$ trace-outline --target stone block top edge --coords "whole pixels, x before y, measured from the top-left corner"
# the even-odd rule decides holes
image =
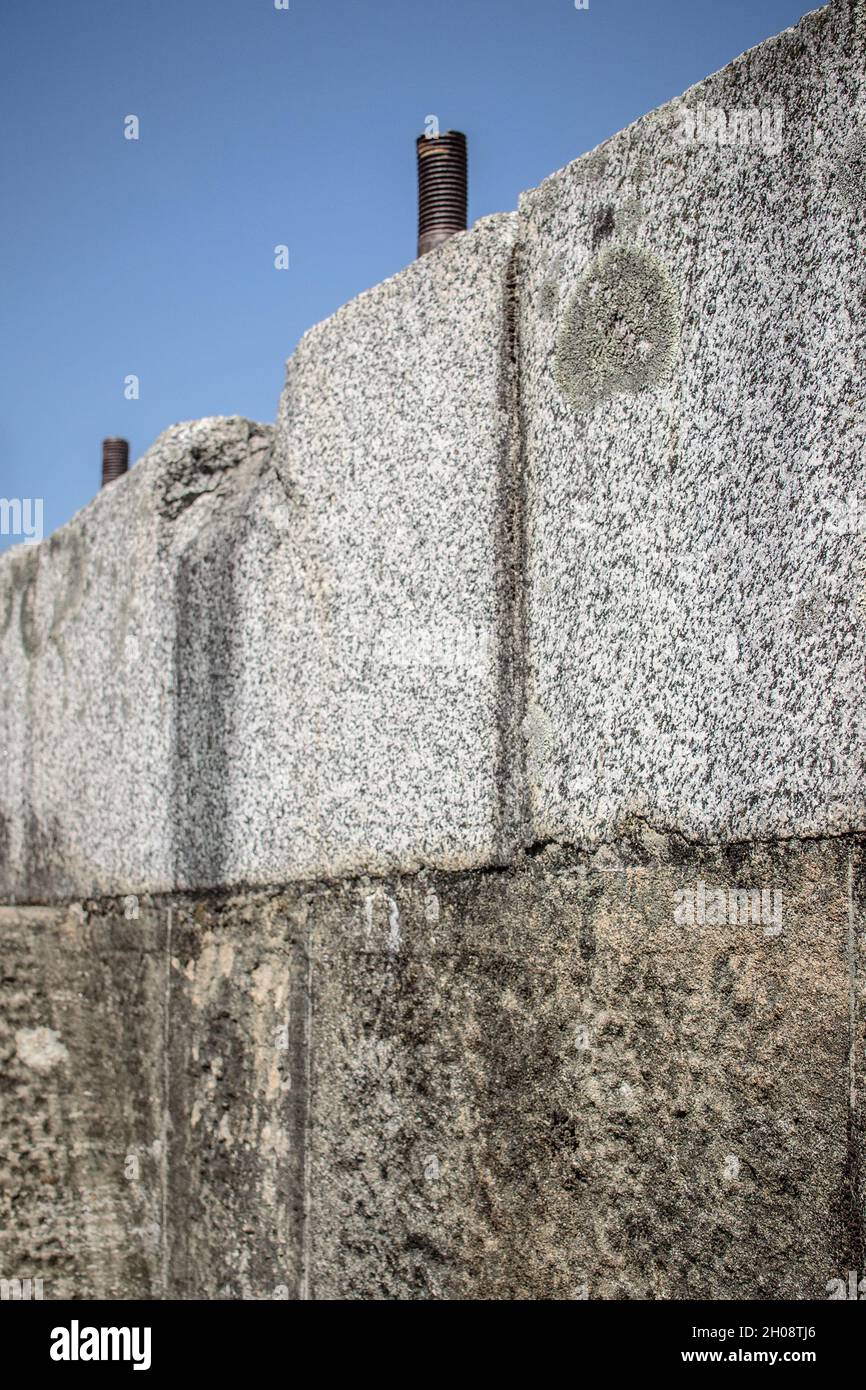
[[[306,352],[323,336],[338,330],[354,315],[371,309],[378,300],[394,295],[417,279],[437,273],[447,275],[453,273],[458,258],[470,256],[492,246],[502,256],[509,254],[517,240],[519,232],[519,213],[515,210],[489,214],[476,219],[470,228],[454,235],[436,249],[411,261],[393,274],[360,292],[340,306],[331,314],[306,329],[287,360],[287,366],[297,356]]]
[[[521,218],[530,218],[536,206],[564,180],[579,177],[585,170],[588,174],[613,146],[625,141],[646,137],[698,94],[710,95],[715,87],[740,72],[745,73],[757,57],[768,57],[776,49],[784,48],[796,36],[805,37],[821,25],[866,23],[866,6],[859,0],[832,0],[827,4],[810,10],[796,23],[750,47],[721,67],[638,117],[548,176],[537,185],[522,192],[518,200],[518,213]]]
[[[95,493],[73,516],[38,541],[24,541],[10,547],[0,555],[0,575],[4,569],[15,569],[27,557],[43,553],[51,546],[56,546],[82,525],[97,520],[104,509],[109,514],[126,495],[129,489],[155,484],[158,471],[178,464],[183,458],[208,445],[219,448],[227,444],[241,445],[259,435],[269,444],[275,425],[261,423],[240,415],[206,417],[173,423],[164,429],[123,475],[105,487],[99,489],[96,466],[94,466]]]

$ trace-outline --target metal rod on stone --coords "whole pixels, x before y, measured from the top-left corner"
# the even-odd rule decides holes
[[[103,439],[102,448],[102,487],[115,480],[128,470],[129,454],[129,444],[127,440],[117,437]]]
[[[416,141],[419,201],[418,256],[422,256],[467,226],[467,196],[468,182],[466,137],[460,131],[448,131],[436,136],[419,136]]]

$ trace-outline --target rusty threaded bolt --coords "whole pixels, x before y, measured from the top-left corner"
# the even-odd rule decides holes
[[[435,137],[419,136],[416,140],[419,202],[418,257],[425,254],[467,226],[467,196],[468,182],[466,136],[458,131],[447,131]]]
[[[129,452],[129,444],[127,440],[117,437],[111,437],[103,440],[102,447],[102,487],[115,480],[128,470]]]

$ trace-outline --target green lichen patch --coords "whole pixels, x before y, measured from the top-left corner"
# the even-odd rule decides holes
[[[586,412],[617,395],[642,391],[663,381],[670,375],[680,339],[680,316],[677,292],[666,270],[651,254],[640,248],[617,245],[604,250],[584,271],[569,301],[556,344],[556,379],[567,400],[578,412]]]

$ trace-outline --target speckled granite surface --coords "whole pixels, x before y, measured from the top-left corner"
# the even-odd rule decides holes
[[[324,877],[433,864],[461,868],[506,857],[515,844],[511,759],[517,722],[510,671],[512,554],[513,372],[509,349],[509,301],[515,216],[492,217],[349,304],[305,336],[290,362],[277,422],[273,472],[251,499],[240,538],[200,538],[214,562],[214,591],[232,594],[230,651],[237,670],[224,765],[217,772],[231,786],[227,859],[207,881],[278,882],[287,877]],[[231,585],[219,574],[220,556],[232,555]],[[212,601],[202,592],[202,614]],[[191,640],[203,641],[193,622]]]
[[[864,825],[864,621],[866,250],[862,133],[866,126],[866,6],[837,2],[768,42],[563,170],[521,199],[521,389],[527,481],[527,735],[532,838],[587,842],[609,837],[633,816],[713,839],[816,833]]]
[[[55,536],[0,560],[5,757],[0,802],[0,883],[7,898],[36,901],[58,895],[263,883],[430,863],[459,868],[504,858],[515,846],[518,799],[511,762],[518,720],[510,669],[514,566],[511,530],[515,463],[510,303],[514,215],[493,217],[352,303],[307,335],[292,358],[276,430],[237,419],[205,420],[170,429],[128,475],[105,491]]]
[[[828,833],[863,827],[864,625],[864,239],[865,7],[839,0],[618,135],[522,197],[519,214],[493,216],[357,299],[305,336],[291,360],[275,428],[209,420],[170,430],[136,469],[51,539],[0,560],[5,741],[0,807],[0,882],[9,896],[211,886],[506,862],[518,846],[551,839],[593,845],[639,820],[708,840]]]
[[[20,545],[0,558],[0,745],[0,891],[7,900],[49,901],[76,893],[136,891],[170,886],[176,881],[177,717],[179,666],[177,650],[178,574],[189,542],[255,476],[269,452],[273,429],[233,417],[202,420],[169,428],[129,473],[99,493],[72,521],[39,545]]]

